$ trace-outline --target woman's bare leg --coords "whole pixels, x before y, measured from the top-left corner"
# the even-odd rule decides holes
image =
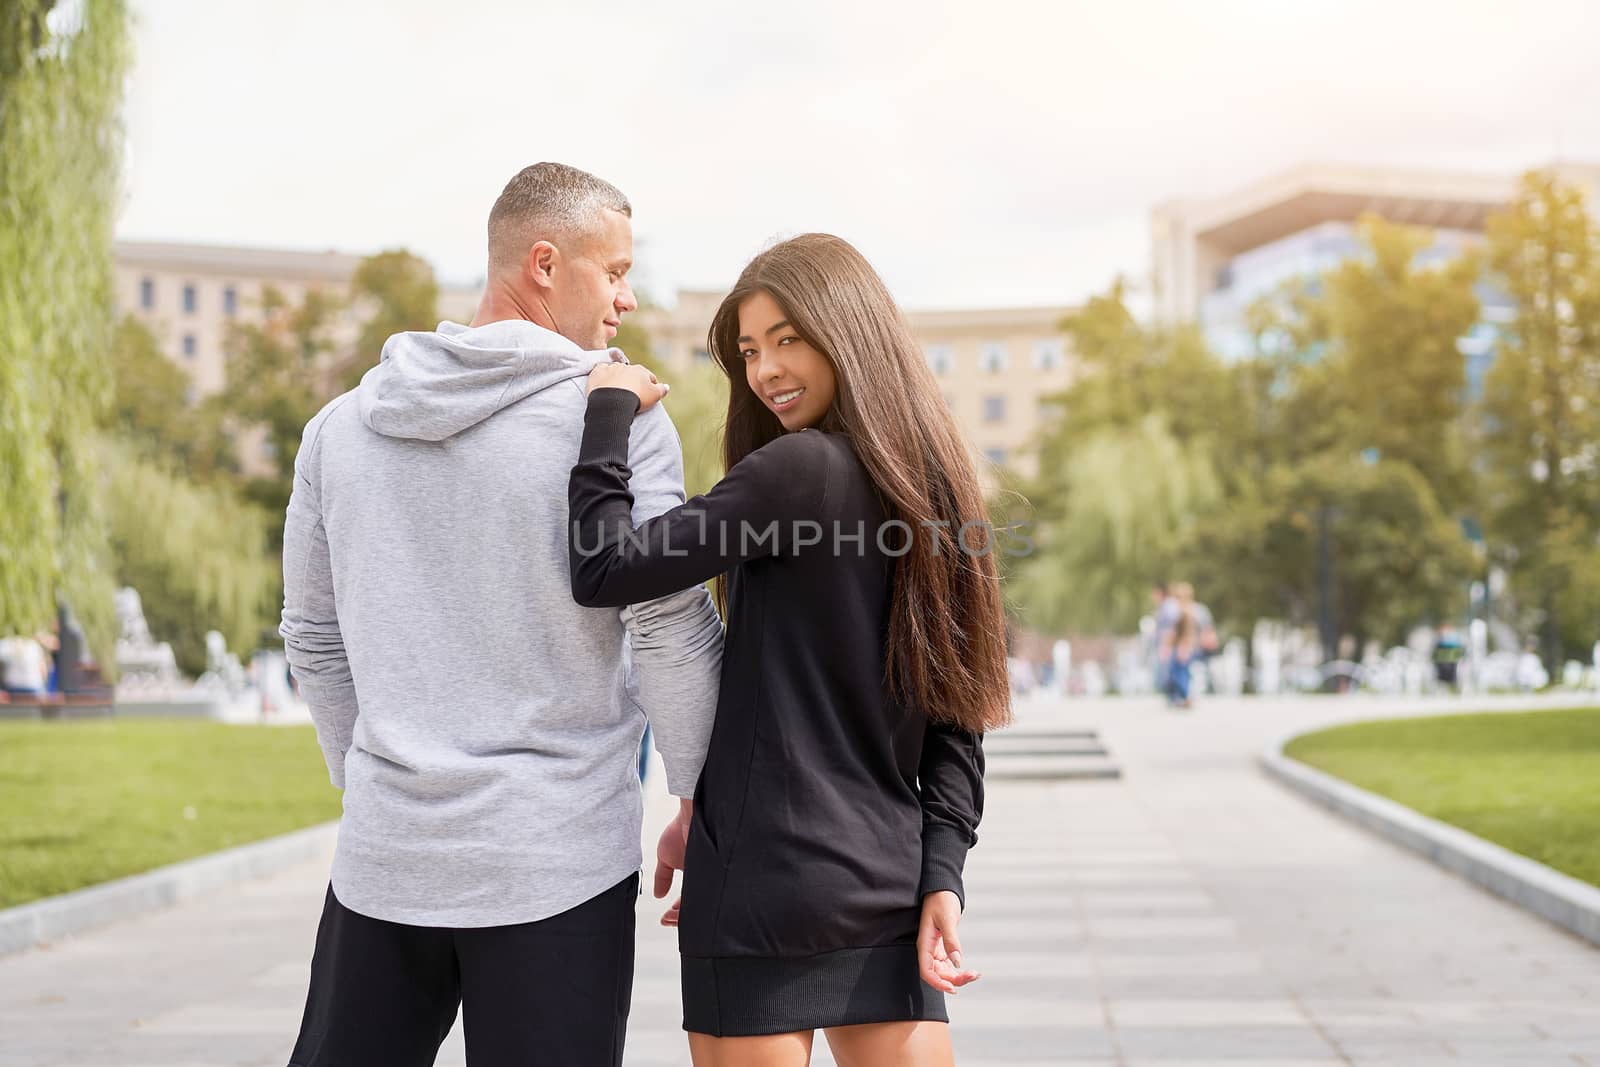
[[[812,1030],[793,1033],[753,1037],[718,1037],[692,1032],[688,1035],[692,1060],[695,1067],[809,1067],[813,1036]]]
[[[829,1028],[824,1033],[839,1067],[953,1067],[954,1061],[948,1023],[921,1021],[881,1023]]]

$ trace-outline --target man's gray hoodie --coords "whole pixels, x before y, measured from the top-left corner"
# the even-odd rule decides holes
[[[358,388],[330,402],[305,428],[287,517],[282,635],[293,673],[312,712],[332,781],[344,789],[344,810],[331,882],[337,899],[359,914],[416,926],[476,927],[542,920],[591,898],[640,868],[641,805],[636,754],[648,715],[673,794],[691,796],[704,756],[717,697],[722,628],[703,588],[625,610],[579,608],[569,592],[567,482],[579,450],[588,370],[620,356],[615,350],[587,352],[561,336],[523,320],[469,328],[445,321],[437,331],[395,334]],[[635,524],[683,502],[681,447],[669,417],[659,405],[636,420],[631,441]]]

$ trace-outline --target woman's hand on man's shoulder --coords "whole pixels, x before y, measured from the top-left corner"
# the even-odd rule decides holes
[[[657,380],[656,375],[641,365],[613,362],[596,365],[588,374],[586,394],[591,396],[595,390],[603,388],[618,388],[633,392],[639,398],[639,413],[644,412],[659,402],[670,391],[670,386]]]

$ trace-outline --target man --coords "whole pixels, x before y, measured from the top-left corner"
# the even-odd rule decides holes
[[[1219,650],[1219,640],[1213,614],[1209,606],[1197,599],[1192,599],[1192,609],[1197,633],[1200,658],[1207,660]],[[1188,591],[1188,595],[1193,598],[1192,586],[1188,583],[1180,583],[1181,588]]]
[[[344,816],[316,946],[305,1017],[291,1065],[430,1065],[461,1004],[469,1059],[476,1064],[620,1065],[631,990],[642,804],[635,760],[644,726],[625,665],[625,639],[673,795],[691,797],[709,737],[721,652],[721,627],[703,588],[621,611],[578,608],[569,589],[565,488],[580,445],[588,370],[615,357],[605,347],[636,304],[627,280],[632,251],[630,204],[614,186],[573,168],[545,162],[522,170],[505,188],[488,218],[488,285],[473,323],[390,337],[378,366],[306,426],[285,530],[283,639],[293,672],[311,709],[334,785],[344,788]],[[683,502],[680,444],[660,405],[633,424],[633,520],[639,523]],[[688,828],[687,799],[658,850],[657,896],[666,893]]]
[[[1151,585],[1152,621],[1150,656],[1152,664],[1152,679],[1155,692],[1165,694],[1168,683],[1168,665],[1163,651],[1169,635],[1176,625],[1179,617],[1179,606],[1175,597],[1170,594],[1167,583],[1158,580]]]

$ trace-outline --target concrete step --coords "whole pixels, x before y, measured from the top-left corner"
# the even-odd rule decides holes
[[[1121,768],[1109,758],[1109,751],[1099,740],[1096,730],[1010,730],[988,735],[984,739],[987,778],[1032,781],[1111,780],[1121,778]]]
[[[1099,736],[1098,731],[1091,729],[1025,729],[1010,728],[987,734],[984,738],[985,744],[992,742],[1020,739],[1064,741],[1068,740],[1085,741],[1097,741]]]
[[[1107,780],[1121,778],[1121,770],[1118,765],[1105,758],[1050,755],[1008,755],[986,761],[985,779],[1036,781]]]
[[[986,738],[984,744],[985,753],[991,756],[1036,755],[1086,756],[1105,756],[1109,754],[1104,745],[1094,744],[1044,741],[1038,742],[1020,739],[1012,739],[1002,743]]]

